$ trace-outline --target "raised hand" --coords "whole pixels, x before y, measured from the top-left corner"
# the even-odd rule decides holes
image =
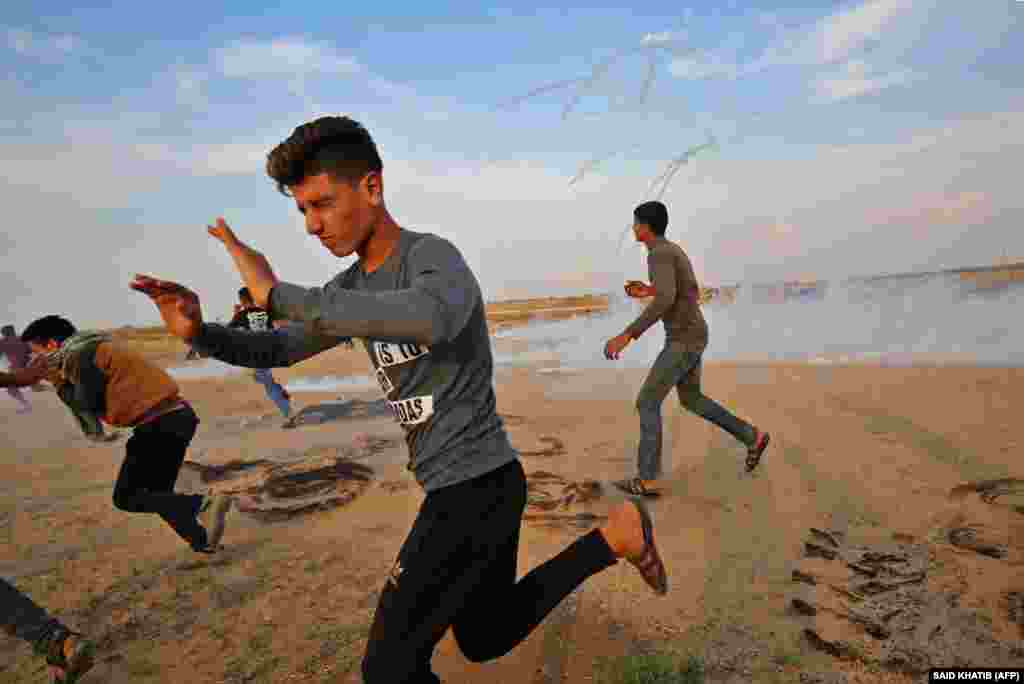
[[[157,307],[169,333],[188,342],[199,334],[203,322],[199,296],[182,285],[169,281],[161,280],[138,273],[128,287],[149,296]]]
[[[237,246],[240,242],[235,234],[222,217],[218,217],[214,226],[207,225],[208,234],[220,241],[226,247],[230,247]]]
[[[233,260],[242,279],[250,291],[256,306],[267,309],[271,289],[278,281],[269,262],[264,255],[241,242],[221,216],[217,218],[215,225],[206,227],[208,234],[222,243]]]
[[[624,288],[626,295],[632,298],[643,298],[651,296],[651,288],[641,281],[627,281]]]

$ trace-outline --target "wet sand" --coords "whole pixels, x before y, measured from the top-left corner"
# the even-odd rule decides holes
[[[745,475],[740,444],[665,400],[667,491],[652,503],[659,545],[670,574],[671,592],[664,598],[651,594],[630,565],[622,563],[583,585],[522,645],[491,664],[469,664],[447,635],[433,661],[444,682],[592,682],[611,659],[655,651],[702,661],[707,681],[824,681],[806,673],[842,673],[851,681],[921,681],[908,673],[935,655],[930,642],[983,666],[1024,666],[1024,468],[1020,419],[1024,398],[1024,370],[959,366],[894,368],[795,364],[707,364],[705,393],[772,432],[773,441],[760,470]],[[266,515],[234,514],[220,556],[193,555],[158,518],[117,512],[109,498],[125,444],[87,444],[53,392],[28,394],[35,411],[16,416],[14,401],[0,401],[0,489],[0,573],[73,626],[99,641],[102,661],[82,682],[347,682],[358,665],[378,592],[423,497],[406,469],[401,431],[379,407],[376,389],[293,394],[295,405],[313,418],[287,431],[260,387],[244,375],[180,382],[203,421],[178,488],[262,492]],[[632,402],[643,377],[642,370],[548,371],[539,363],[497,369],[498,406],[535,486],[518,561],[523,574],[599,521],[619,497],[606,482],[634,473],[638,424]],[[335,351],[276,374],[281,378],[367,375],[369,363],[359,348]],[[42,668],[23,644],[3,636],[0,640],[0,682],[45,681]],[[906,610],[887,619],[890,635],[858,619],[878,596]],[[604,494],[591,500],[569,485],[590,479],[605,483]]]

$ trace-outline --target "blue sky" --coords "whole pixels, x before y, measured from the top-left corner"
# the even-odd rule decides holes
[[[632,210],[672,159],[713,135],[720,145],[682,164],[662,197],[670,208],[670,235],[685,246],[705,282],[858,274],[983,263],[1024,255],[1024,201],[1016,187],[1024,141],[1023,2],[1004,0],[965,3],[931,0],[780,4],[647,3],[642,11],[608,4],[487,8],[464,2],[443,5],[322,3],[268,5],[209,3],[78,5],[49,3],[44,13],[27,5],[0,11],[0,138],[5,152],[0,198],[6,208],[0,312],[21,327],[37,314],[63,312],[90,326],[154,321],[148,302],[125,287],[133,272],[144,271],[187,282],[203,295],[211,319],[228,312],[238,276],[205,233],[204,225],[223,214],[245,240],[267,253],[282,279],[308,284],[323,282],[344,265],[304,235],[294,209],[262,174],[264,154],[296,126],[317,115],[342,112],[365,122],[382,148],[387,204],[402,224],[453,238],[476,270],[489,298],[600,290],[645,273],[642,248],[615,249]]]

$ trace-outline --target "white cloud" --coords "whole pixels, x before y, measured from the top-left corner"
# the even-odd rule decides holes
[[[84,46],[81,40],[72,34],[49,34],[36,32],[23,28],[9,27],[3,30],[6,47],[22,56],[48,62],[63,60],[74,52],[81,50]]]
[[[907,84],[913,79],[913,73],[906,69],[883,73],[874,72],[863,60],[850,60],[838,72],[818,77],[813,84],[816,100],[820,102],[834,102],[857,97],[879,91],[889,87]]]
[[[284,84],[289,94],[303,101],[305,109],[316,109],[316,104],[308,91],[309,80],[317,76],[338,75],[349,76],[365,74],[365,70],[355,57],[343,54],[328,42],[311,40],[294,36],[284,36],[266,40],[237,39],[212,51],[206,64],[200,65],[179,64],[168,71],[179,104],[198,109],[206,108],[216,90],[210,85],[220,79],[266,80]]]
[[[271,76],[295,78],[316,74],[354,74],[361,70],[360,64],[352,57],[341,54],[332,46],[325,42],[309,41],[300,37],[282,37],[267,41],[237,40],[222,48],[217,49],[214,54],[214,60],[219,73],[230,78],[255,78]]]
[[[888,26],[896,19],[913,8],[912,0],[869,0],[853,8],[836,13],[821,21],[809,39],[815,50],[815,56],[820,62],[828,64],[843,60],[866,45],[870,41],[879,39]]]
[[[741,66],[720,55],[706,52],[702,52],[695,55],[674,58],[669,64],[668,69],[670,74],[676,77],[691,80],[700,80],[720,77],[730,79],[736,78],[743,70]]]
[[[276,140],[272,143],[243,143],[216,145],[199,148],[193,168],[199,175],[225,175],[263,173],[266,162],[267,153],[281,140]]]
[[[208,80],[208,74],[201,70],[184,67],[178,67],[173,73],[176,94],[178,102],[197,108],[204,108],[208,103],[205,91],[205,86]]]
[[[236,143],[212,144],[196,144],[186,147],[161,143],[148,142],[135,145],[134,150],[139,159],[147,162],[163,164],[175,168],[192,176],[205,177],[263,174],[268,152],[280,142],[281,136],[275,138],[268,137],[262,142],[251,141]]]
[[[908,81],[911,72],[895,66],[887,73],[868,78],[854,73],[864,65],[860,54],[879,44],[889,45],[889,55],[900,53],[903,47],[920,38],[913,29],[921,28],[912,21],[901,27],[898,21],[914,17],[922,22],[934,6],[933,0],[921,0],[912,4],[911,0],[866,0],[854,7],[836,12],[810,25],[788,29],[781,26],[775,17],[758,16],[757,23],[771,25],[777,34],[756,58],[739,60],[734,49],[723,48],[673,59],[669,65],[670,74],[679,78],[695,80],[711,78],[734,79],[785,66],[817,67],[845,63],[848,73],[842,76],[834,74],[822,78],[814,85],[822,99],[833,100],[863,94]]]
[[[125,198],[155,191],[161,186],[161,176],[167,168],[163,161],[143,153],[144,148],[114,140],[92,140],[84,136],[73,144],[4,144],[4,161],[18,172],[5,174],[0,181],[0,188],[19,189],[65,198],[83,211],[124,207]]]
[[[686,37],[684,32],[662,31],[664,32],[651,33],[645,34],[641,40],[641,45],[663,45],[681,41]]]

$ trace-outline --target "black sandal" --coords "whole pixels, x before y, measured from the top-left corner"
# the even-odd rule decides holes
[[[748,453],[745,460],[745,466],[748,473],[753,471],[759,464],[763,454],[770,442],[770,433],[758,431],[754,445],[748,448]]]

